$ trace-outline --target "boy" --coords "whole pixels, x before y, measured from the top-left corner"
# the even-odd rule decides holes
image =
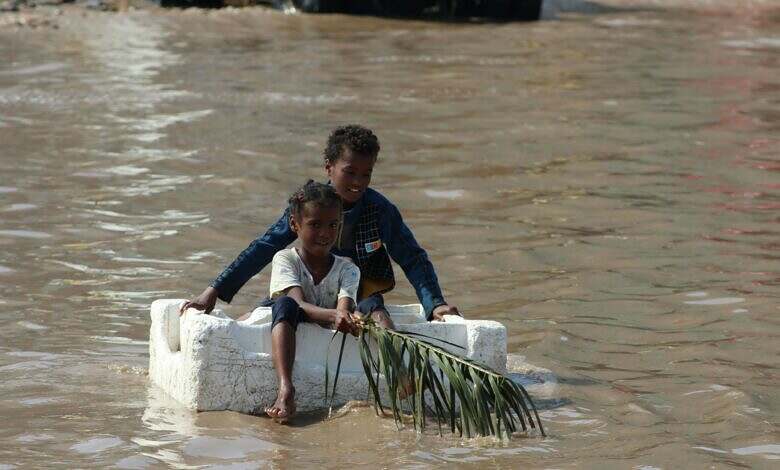
[[[361,277],[357,310],[372,317],[381,325],[390,328],[394,326],[384,306],[383,294],[393,289],[395,282],[390,257],[402,268],[424,308],[428,320],[442,321],[445,314],[460,315],[457,308],[448,304],[444,299],[433,267],[425,251],[420,247],[395,206],[381,194],[368,187],[380,148],[379,141],[372,131],[359,125],[350,125],[337,128],[330,135],[324,152],[326,173],[333,187],[342,200],[344,209],[342,233],[332,250],[334,254],[351,258],[360,267]],[[275,253],[292,243],[297,236],[290,227],[289,207],[276,223],[269,227],[266,233],[255,240],[196,298],[184,303],[181,308],[182,312],[188,308],[195,308],[210,313],[218,298],[229,303],[241,287],[271,261]]]

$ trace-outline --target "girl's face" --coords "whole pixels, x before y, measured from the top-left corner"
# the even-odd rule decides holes
[[[353,152],[346,148],[339,159],[332,163],[327,161],[325,167],[333,187],[337,193],[345,203],[351,205],[358,201],[370,184],[372,173],[376,158],[353,153]]]
[[[322,207],[309,203],[305,203],[302,208],[301,213],[296,216],[291,216],[291,227],[301,241],[301,248],[310,255],[320,258],[328,256],[332,247],[336,241],[341,220],[341,210],[337,207]]]

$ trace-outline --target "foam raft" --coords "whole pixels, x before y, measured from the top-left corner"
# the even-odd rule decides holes
[[[150,353],[149,376],[153,382],[186,407],[196,411],[229,410],[245,413],[255,413],[275,400],[277,388],[277,380],[271,357],[271,312],[269,307],[259,307],[244,321],[234,321],[217,308],[209,315],[189,308],[181,317],[178,311],[184,300],[178,299],[155,300],[151,306]],[[506,328],[498,322],[483,320],[467,320],[457,316],[446,316],[444,322],[426,322],[421,305],[389,306],[388,311],[399,330],[423,334],[455,344],[461,348],[432,340],[428,340],[451,352],[473,360],[502,373],[506,373]],[[329,347],[334,332],[314,324],[299,324],[296,336],[296,354],[293,375],[298,410],[302,412],[325,408],[325,361],[329,362],[330,374],[336,370],[340,341],[336,341]],[[334,405],[368,398],[368,386],[360,359],[357,340],[350,336],[346,342]],[[387,404],[387,391],[383,390],[383,400]]]

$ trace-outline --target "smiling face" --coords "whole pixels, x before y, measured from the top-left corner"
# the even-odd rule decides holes
[[[323,207],[310,202],[304,204],[299,214],[291,216],[291,227],[301,241],[301,248],[306,254],[319,259],[327,257],[336,241],[341,220],[341,209],[337,206]]]
[[[376,157],[363,155],[352,152],[349,148],[344,148],[342,153],[338,159],[333,162],[327,161],[325,167],[327,173],[333,187],[346,205],[351,205],[358,201],[368,187],[370,183],[374,165],[376,161]]]

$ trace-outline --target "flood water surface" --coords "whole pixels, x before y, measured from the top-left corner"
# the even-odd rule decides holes
[[[58,18],[58,28],[0,30],[0,418],[0,468],[63,466],[276,468],[368,466],[402,468],[448,467],[645,468],[772,467],[780,456],[779,294],[780,174],[780,14],[771,8],[752,16],[673,10],[605,12],[530,24],[446,24],[332,16],[301,16],[252,9],[235,12],[137,11],[124,15],[67,13]],[[190,297],[200,292],[241,249],[281,213],[286,195],[309,178],[324,179],[321,151],[330,128],[351,121],[375,128],[383,146],[372,184],[395,202],[434,262],[446,296],[470,318],[500,320],[507,328],[512,368],[528,363],[550,370],[557,385],[537,398],[549,438],[521,437],[504,442],[401,431],[367,407],[354,405],[332,418],[303,416],[291,427],[231,412],[193,413],[147,381],[149,306],[154,299]],[[250,281],[226,310],[235,317],[250,308],[267,290],[268,272]],[[414,293],[397,269],[401,281],[389,302],[414,303]]]

